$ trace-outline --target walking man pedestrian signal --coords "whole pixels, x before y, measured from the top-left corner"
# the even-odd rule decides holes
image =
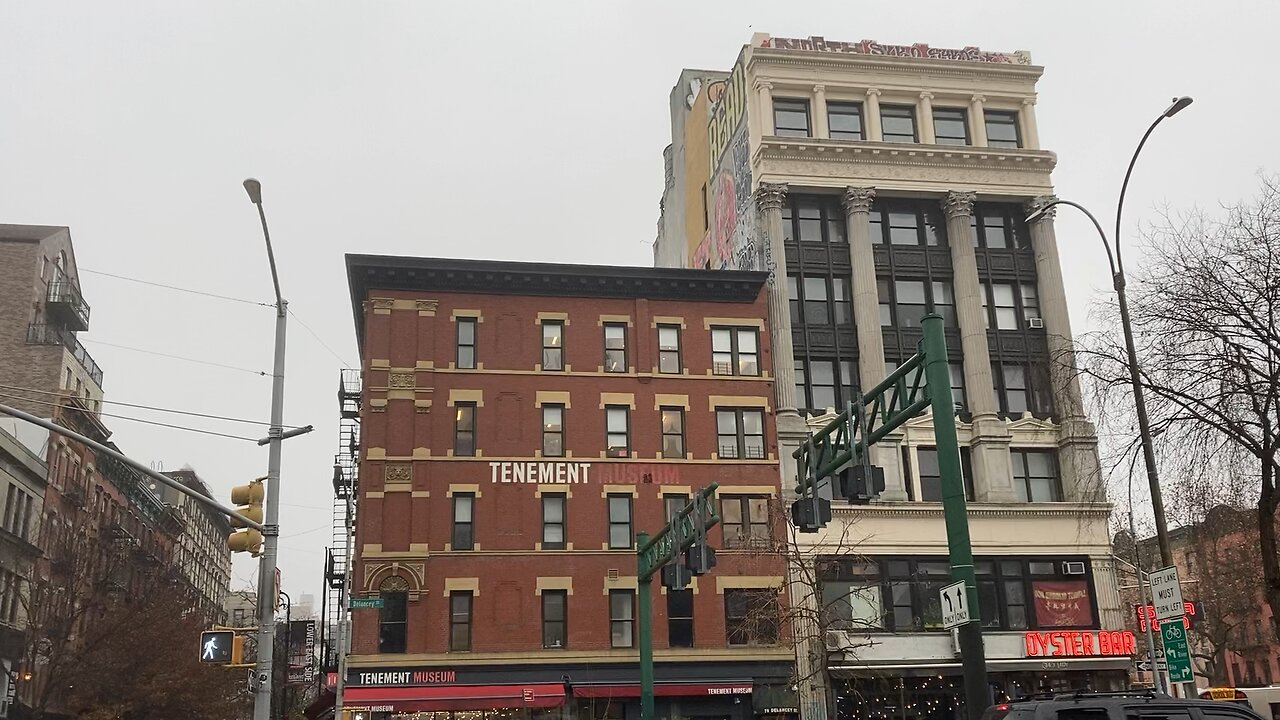
[[[232,661],[232,650],[234,642],[234,633],[230,631],[204,631],[201,637],[201,645],[200,662],[207,663],[225,664]]]

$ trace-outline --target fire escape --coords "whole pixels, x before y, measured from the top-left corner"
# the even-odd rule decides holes
[[[326,583],[324,645],[323,663],[326,671],[336,671],[339,658],[338,643],[342,636],[341,626],[345,619],[344,611],[347,573],[350,567],[349,550],[354,544],[355,508],[360,444],[359,421],[361,389],[360,370],[345,369],[341,371],[338,395],[340,420],[339,429],[339,445],[335,460],[333,480],[334,498],[332,513],[332,542],[327,551],[325,574]]]

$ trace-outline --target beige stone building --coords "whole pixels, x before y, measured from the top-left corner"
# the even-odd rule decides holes
[[[1041,146],[1035,118],[1036,84],[1044,70],[1023,53],[774,37],[756,33],[729,73],[685,70],[672,92],[672,141],[654,261],[661,265],[770,270],[770,321],[784,494],[796,485],[791,451],[864,388],[871,388],[916,351],[922,316],[932,311],[944,316],[989,670],[996,698],[1052,688],[1123,686],[1130,660],[1123,644],[1130,640],[1110,557],[1107,527],[1110,510],[1100,486],[1094,429],[1083,413],[1078,383],[1059,361],[1072,336],[1052,211],[1028,226],[1027,212],[1052,198],[1055,154]],[[942,628],[938,589],[950,580],[931,418],[918,417],[872,450],[872,461],[886,470],[886,490],[866,506],[835,499],[833,521],[822,534],[794,534],[800,556],[817,563],[825,621],[815,629],[796,626],[798,683],[804,720],[892,711],[903,716],[950,718],[960,687],[960,661],[952,635]],[[820,589],[803,587],[799,570],[791,576],[795,603]]]

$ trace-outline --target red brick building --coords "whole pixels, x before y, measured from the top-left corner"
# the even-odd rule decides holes
[[[711,532],[719,566],[678,594],[653,584],[653,626],[659,715],[747,718],[776,709],[777,690],[788,682],[794,656],[776,619],[785,574],[783,557],[772,551],[779,483],[766,322],[765,273],[539,264],[354,255],[346,258],[364,375],[352,597],[381,597],[382,608],[354,609],[345,707],[367,707],[375,718],[417,711],[485,711],[484,716],[638,718],[635,533],[658,531],[697,489],[718,481],[723,524]]]

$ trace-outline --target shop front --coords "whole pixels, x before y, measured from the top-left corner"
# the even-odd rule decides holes
[[[455,668],[399,667],[365,667],[349,669],[343,705],[352,720],[638,720],[640,713],[639,671],[635,664],[616,663],[546,665],[462,666]],[[788,683],[790,665],[778,663],[660,663],[655,669],[655,706],[659,719],[748,720],[759,717],[774,720],[790,720],[799,711]]]

